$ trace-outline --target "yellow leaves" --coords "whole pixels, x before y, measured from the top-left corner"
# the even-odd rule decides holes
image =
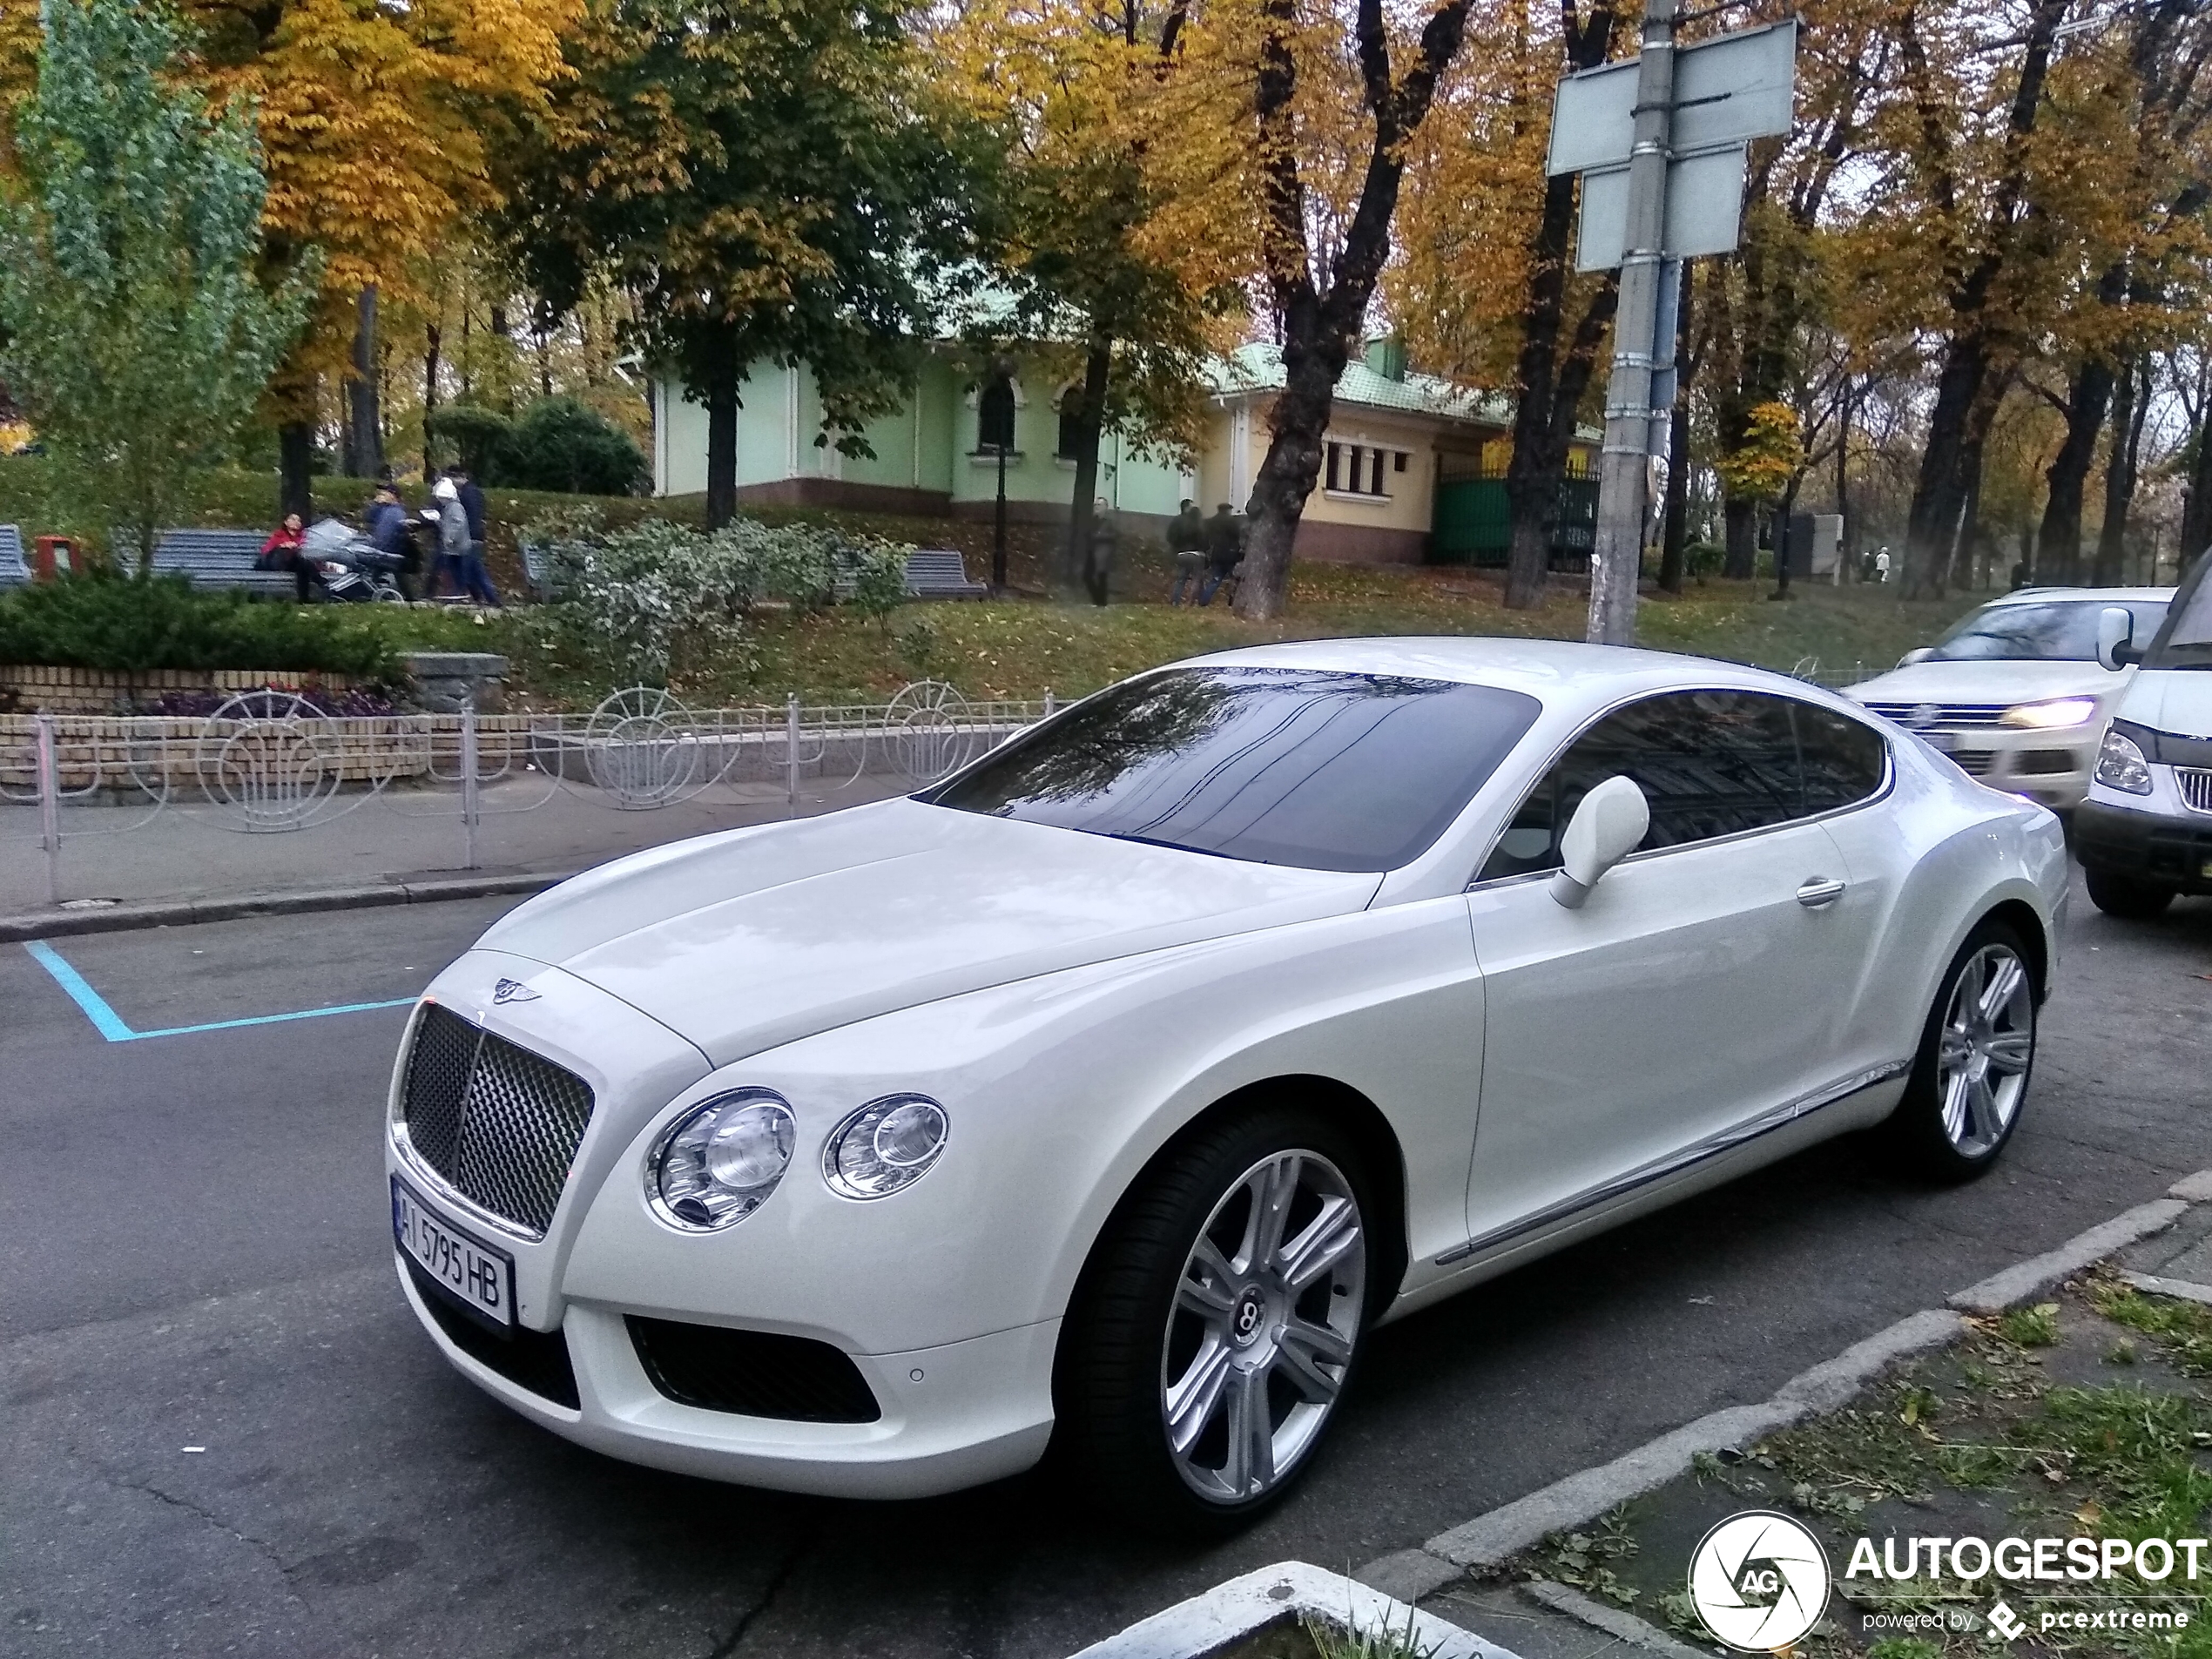
[[[242,94],[255,99],[269,186],[264,223],[278,243],[315,242],[327,251],[323,300],[315,332],[322,357],[334,358],[348,329],[351,296],[372,283],[404,300],[411,291],[413,271],[462,214],[495,203],[488,143],[506,126],[543,109],[548,87],[563,75],[562,39],[581,17],[583,0],[412,0],[408,6],[361,5],[355,0],[185,0],[185,13],[205,30],[209,48],[198,66],[215,97]]]
[[[1743,441],[1721,456],[1716,468],[1731,498],[1767,501],[1779,497],[1804,461],[1797,414],[1788,404],[1772,401],[1757,404],[1748,412]]]

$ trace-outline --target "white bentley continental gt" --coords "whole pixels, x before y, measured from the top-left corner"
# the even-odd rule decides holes
[[[1233,652],[1153,670],[1075,705],[912,798],[691,840],[608,864],[518,907],[434,981],[411,1019],[391,1088],[386,1157],[402,1291],[451,1365],[519,1413],[588,1447],[665,1469],[807,1493],[899,1498],[990,1481],[1055,1453],[1125,1505],[1168,1523],[1231,1525],[1267,1506],[1310,1464],[1373,1328],[1602,1229],[1835,1135],[1881,1124],[1901,1168],[1952,1181],[1987,1170],[2019,1124],[2067,889],[2060,825],[1838,696],[1776,675],[1711,661],[1568,644],[1444,638],[1318,642]]]

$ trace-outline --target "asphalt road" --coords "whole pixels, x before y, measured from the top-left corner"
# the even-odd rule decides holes
[[[880,1507],[790,1498],[637,1470],[580,1451],[516,1419],[448,1370],[415,1325],[394,1283],[377,1135],[400,1008],[111,1042],[22,947],[0,948],[0,1651],[12,1655],[496,1656],[1060,1656],[1232,1574],[1285,1557],[1354,1568],[1719,1406],[1763,1399],[1786,1377],[1939,1297],[2212,1166],[2212,900],[2182,904],[2157,925],[2114,924],[2079,900],[2027,1120],[2000,1171],[1972,1189],[1937,1193],[1892,1181],[1871,1143],[1836,1143],[1555,1258],[1384,1332],[1314,1475],[1272,1520],[1235,1541],[1202,1551],[1116,1533],[1081,1493],[1036,1474],[948,1500]],[[112,1009],[111,1029],[143,1032],[410,996],[504,900],[231,923],[57,941],[65,961]]]

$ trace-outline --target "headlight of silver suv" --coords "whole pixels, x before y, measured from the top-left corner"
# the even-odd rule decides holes
[[[831,1189],[846,1197],[861,1199],[880,1198],[899,1191],[921,1177],[941,1155],[948,1133],[948,1119],[942,1107],[927,1097],[908,1094],[886,1097],[869,1103],[841,1122],[828,1137],[824,1152],[824,1176]]]
[[[769,1089],[745,1089],[717,1096],[679,1117],[661,1135],[646,1163],[647,1194],[657,1213],[673,1224],[691,1231],[714,1231],[730,1226],[752,1212],[772,1194],[790,1163],[795,1140],[795,1123],[786,1103]]]
[[[2148,795],[2152,791],[2152,779],[2147,760],[2139,745],[2116,730],[2108,729],[2105,734],[2094,774],[2095,781],[2117,791],[2137,795]]]

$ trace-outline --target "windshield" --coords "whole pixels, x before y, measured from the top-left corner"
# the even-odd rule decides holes
[[[2212,570],[2212,555],[2201,555],[2176,592],[2165,624],[2152,640],[2143,659],[2143,667],[2158,669],[2212,667],[2212,579],[2207,579]],[[2135,637],[2140,642],[2145,636],[2139,623]]]
[[[2092,662],[2095,660],[2098,617],[2107,604],[2127,608],[2134,617],[2134,638],[2146,640],[2159,625],[2168,607],[2165,600],[2106,600],[2090,599],[1995,604],[1973,612],[1956,625],[1924,661],[2039,660]]]
[[[1535,698],[1507,690],[1456,683],[1315,670],[1220,668],[1170,670],[1116,686],[1007,744],[966,772],[917,798],[941,806],[1248,860],[1333,871],[1382,871],[1405,865],[1435,839],[1526,732],[1541,709]]]

